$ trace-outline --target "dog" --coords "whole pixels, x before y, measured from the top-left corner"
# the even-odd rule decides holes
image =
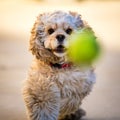
[[[27,115],[29,120],[78,120],[85,115],[85,111],[81,107],[82,100],[90,93],[92,89],[95,82],[95,74],[92,65],[84,68],[79,65],[76,65],[67,59],[67,50],[69,47],[69,38],[72,33],[77,30],[86,29],[90,29],[92,32],[92,29],[85,21],[81,19],[81,15],[75,12],[70,12],[54,11],[56,12],[46,13],[40,14],[34,24],[31,32],[30,43],[30,50],[34,56],[34,59],[30,68],[29,73],[27,79],[24,84],[23,89],[23,97],[26,105]]]

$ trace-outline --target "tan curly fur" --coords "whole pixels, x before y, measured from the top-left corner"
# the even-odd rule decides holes
[[[60,69],[56,67],[51,67],[50,63],[54,64],[55,63],[68,63],[70,62],[66,59],[66,55],[65,51],[62,53],[58,53],[54,51],[58,46],[58,41],[56,40],[56,36],[60,34],[64,35],[65,39],[63,44],[67,49],[68,45],[68,39],[70,35],[69,35],[64,31],[68,28],[72,29],[72,31],[74,31],[80,29],[91,29],[81,18],[81,16],[77,13],[72,12],[68,12],[56,11],[57,12],[40,14],[35,22],[31,32],[30,45],[30,49],[35,57],[35,58],[30,68],[28,76],[23,88],[23,95],[26,106],[28,118],[30,120],[59,120],[67,118],[66,116],[74,115],[80,118],[85,113],[80,109],[80,106],[85,96],[89,94],[95,81],[95,77],[93,69],[90,65],[86,68],[85,68],[72,64],[71,67],[63,68]],[[53,34],[48,34],[48,30],[49,28],[53,28],[54,29]],[[78,111],[80,112],[77,115],[77,110]],[[83,112],[81,112],[78,110],[81,110]],[[47,49],[49,48],[50,50]]]

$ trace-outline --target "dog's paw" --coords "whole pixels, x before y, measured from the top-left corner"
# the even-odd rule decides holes
[[[80,109],[76,111],[76,112],[69,115],[66,115],[64,119],[61,120],[80,120],[84,115],[85,117],[86,113],[83,109]]]

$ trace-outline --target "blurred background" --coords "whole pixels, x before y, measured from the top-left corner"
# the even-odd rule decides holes
[[[27,71],[31,62],[33,56],[28,51],[30,31],[35,20],[37,15],[40,13],[52,11],[56,10],[71,11],[76,11],[82,15],[82,19],[86,20],[96,33],[99,38],[101,43],[103,46],[104,52],[101,58],[97,64],[96,67],[97,81],[94,88],[92,93],[84,100],[82,106],[87,112],[87,116],[82,120],[120,120],[120,1],[118,0],[0,0],[0,120],[26,120],[25,109],[21,93],[22,83],[27,75]]]

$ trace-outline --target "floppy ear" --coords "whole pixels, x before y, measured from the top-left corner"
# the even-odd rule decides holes
[[[76,12],[73,12],[69,11],[69,14],[73,16],[75,19],[75,24],[77,28],[82,28],[84,25],[82,18],[81,20],[81,15]]]
[[[31,31],[30,42],[29,50],[31,51],[34,56],[35,54],[38,59],[39,55],[39,54],[37,50],[38,48],[38,44],[37,46],[38,42],[40,46],[42,42],[41,43],[42,39],[42,35],[44,32],[43,24],[41,20],[40,21],[40,16],[41,16],[43,15],[39,15],[37,18],[37,20],[35,22]]]
[[[69,12],[71,15],[75,17],[76,21],[76,23],[75,23],[78,29],[85,29],[83,30],[88,31],[91,32],[95,37],[95,34],[93,30],[88,24],[86,21],[82,20],[81,15],[75,12]]]
[[[45,49],[44,45],[45,35],[45,23],[44,25],[45,17],[47,20],[47,15],[45,14],[40,14],[37,18],[37,20],[35,22],[31,31],[30,42],[30,44],[29,48],[33,55],[35,55],[37,59],[39,59],[45,62],[53,62],[51,63],[58,61],[58,58],[51,52],[46,49]]]

